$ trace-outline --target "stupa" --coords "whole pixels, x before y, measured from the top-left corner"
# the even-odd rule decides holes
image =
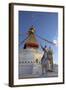
[[[26,41],[25,40],[24,48],[19,50],[19,78],[23,78],[24,76],[28,77],[26,76],[34,75],[38,75],[42,74],[41,65],[41,60],[43,53],[43,52],[39,50],[39,45],[36,39],[35,34],[35,29],[33,26],[29,28],[28,33],[28,37]]]

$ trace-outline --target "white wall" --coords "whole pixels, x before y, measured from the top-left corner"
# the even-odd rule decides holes
[[[29,3],[34,3],[38,4],[36,3],[41,4],[47,4],[54,5],[52,4],[59,5],[64,5],[66,8],[66,3],[65,5],[66,1],[66,0],[0,0],[0,90],[3,90],[1,89],[5,90],[9,90],[12,88],[8,87],[8,39],[9,41],[8,34],[8,23],[9,25],[8,18],[8,3],[10,2],[14,2]],[[21,87],[13,88],[13,90],[29,90],[40,89],[38,90],[42,89],[43,90],[43,89],[50,90],[48,89],[53,90],[58,90],[56,89],[61,90],[65,90],[66,86],[66,84],[62,85],[56,85],[42,86],[27,87]]]

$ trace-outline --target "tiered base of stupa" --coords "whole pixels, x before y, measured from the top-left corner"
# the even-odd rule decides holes
[[[37,75],[41,75],[42,73],[41,63],[41,59],[43,54],[43,52],[42,52],[37,49],[31,49],[27,48],[29,49],[21,49],[19,52],[19,78],[26,75],[26,76],[29,75],[33,75],[31,74],[35,75],[33,74]]]

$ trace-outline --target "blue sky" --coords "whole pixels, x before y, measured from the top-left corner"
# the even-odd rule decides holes
[[[37,34],[43,38],[49,39],[48,40],[53,42],[53,40],[57,40],[58,38],[58,13],[46,12],[39,12],[25,11],[19,11],[19,34],[20,32],[19,37],[19,43],[25,39],[28,35],[27,33],[29,29],[32,25],[34,26],[36,30],[36,34]],[[43,47],[45,44],[49,47],[50,46],[51,46],[53,50],[54,54],[54,60],[56,64],[58,61],[58,47],[44,41],[37,37],[36,36],[37,41],[39,44],[40,46],[40,42]],[[21,48],[22,48],[24,44],[23,44],[18,47]]]

